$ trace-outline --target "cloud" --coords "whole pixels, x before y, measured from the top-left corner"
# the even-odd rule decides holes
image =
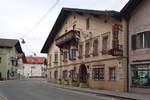
[[[25,52],[28,55],[32,54],[32,52],[37,52],[39,53],[50,32],[62,7],[82,8],[86,9],[107,10],[111,9],[119,11],[126,3],[128,0],[81,0],[60,0],[59,4],[50,12],[48,14],[41,22],[38,26],[34,27],[36,24],[48,10],[56,1],[57,0],[1,0],[0,3],[0,29],[0,37],[7,38],[15,38],[20,39],[18,38],[23,38],[26,40],[26,44],[22,45]]]

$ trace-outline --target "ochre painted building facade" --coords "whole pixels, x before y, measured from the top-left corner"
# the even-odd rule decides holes
[[[86,82],[90,88],[94,88],[110,90],[121,91],[127,91],[127,42],[126,38],[127,36],[126,32],[127,26],[126,21],[121,17],[120,13],[113,11],[101,11],[87,10],[79,9],[63,8],[55,23],[51,32],[45,43],[41,52],[48,54],[48,81],[52,82],[56,82],[60,81],[62,82],[71,80],[79,83]]]

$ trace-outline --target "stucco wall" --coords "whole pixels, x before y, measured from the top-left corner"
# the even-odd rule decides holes
[[[24,64],[24,68],[23,72],[24,70],[23,74],[25,74],[23,76],[27,77],[25,78],[30,77],[41,77],[42,75],[42,66],[44,68],[45,67],[44,64]],[[33,67],[34,67],[34,68],[33,69]]]
[[[49,49],[48,54],[48,59],[50,59],[50,55],[51,56],[51,60],[49,60],[48,68],[48,81],[58,82],[54,78],[54,72],[57,71],[58,71],[58,80],[61,76],[62,79],[63,73],[61,73],[65,70],[69,71],[74,69],[75,66],[76,68],[76,72],[78,73],[80,65],[83,63],[89,66],[88,73],[90,73],[89,83],[90,87],[95,88],[99,88],[103,87],[103,89],[114,90],[126,91],[127,82],[126,77],[127,79],[127,58],[126,60],[127,54],[127,37],[126,39],[127,33],[126,35],[127,29],[127,25],[125,20],[123,20],[119,21],[111,17],[101,16],[97,17],[95,17],[91,15],[84,15],[86,14],[81,15],[76,13],[69,13],[71,14],[67,17],[57,35],[56,38],[64,34],[65,34],[65,30],[69,30],[68,31],[73,29],[73,25],[77,25],[76,26],[75,30],[79,30],[80,32],[80,39],[79,43],[82,43],[83,45],[83,58],[78,58],[79,54],[78,50],[76,60],[71,60],[63,61],[63,58],[60,58],[60,51],[58,47],[56,45],[55,41],[54,41]],[[112,49],[112,26],[115,24],[119,24],[123,26],[122,32],[121,30],[119,33],[119,44],[122,45],[123,49],[123,57],[117,57],[106,54],[107,55],[102,55],[102,38],[104,35],[108,35],[109,37],[109,49]],[[105,69],[105,77],[104,81],[97,81],[93,80],[91,76],[92,74],[92,67],[91,65],[95,63],[98,63],[106,65],[102,67],[106,68]],[[98,48],[98,54],[97,56],[93,56],[92,51],[93,53],[93,47],[91,44],[90,49],[90,57],[85,57],[85,42],[89,39],[92,45],[94,39],[98,38],[98,43],[99,41]],[[109,78],[108,71],[110,67],[115,67],[116,69],[117,76],[115,77],[118,78],[114,81],[109,81]],[[55,53],[58,52],[59,56],[59,61],[56,65],[54,62],[54,53]],[[89,18],[90,18],[90,29],[86,30],[86,19]],[[119,67],[119,63],[121,63],[121,67]],[[97,66],[98,69],[101,66]],[[105,20],[107,20],[106,24],[105,21]],[[61,69],[60,67],[61,64]],[[51,72],[51,76],[50,74]]]
[[[11,59],[9,58],[13,57],[16,58],[16,56],[17,52],[15,48],[14,47],[12,48],[0,48],[0,56],[2,59],[2,63],[0,65],[0,71],[2,74],[2,76],[5,80],[7,77],[7,73],[9,69],[10,74],[12,71],[16,71],[16,67],[12,65]]]
[[[132,51],[131,48],[131,36],[137,33],[140,33],[141,32],[150,30],[150,17],[149,19],[150,13],[150,0],[144,0],[144,2],[143,2],[139,5],[137,7],[133,12],[129,21],[129,55],[130,63],[132,62],[130,61],[137,60],[141,60],[150,59],[150,49],[148,48],[143,49],[139,49]]]

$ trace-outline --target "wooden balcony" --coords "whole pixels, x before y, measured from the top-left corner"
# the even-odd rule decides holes
[[[79,39],[80,39],[80,31],[75,30],[71,30],[69,31],[63,35],[57,38],[56,41],[56,46],[60,47],[58,48],[63,48],[67,46],[74,45],[76,45],[77,44]]]

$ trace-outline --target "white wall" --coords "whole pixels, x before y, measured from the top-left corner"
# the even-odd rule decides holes
[[[27,77],[41,77],[42,75],[42,67],[45,67],[44,64],[24,64],[24,76]]]

